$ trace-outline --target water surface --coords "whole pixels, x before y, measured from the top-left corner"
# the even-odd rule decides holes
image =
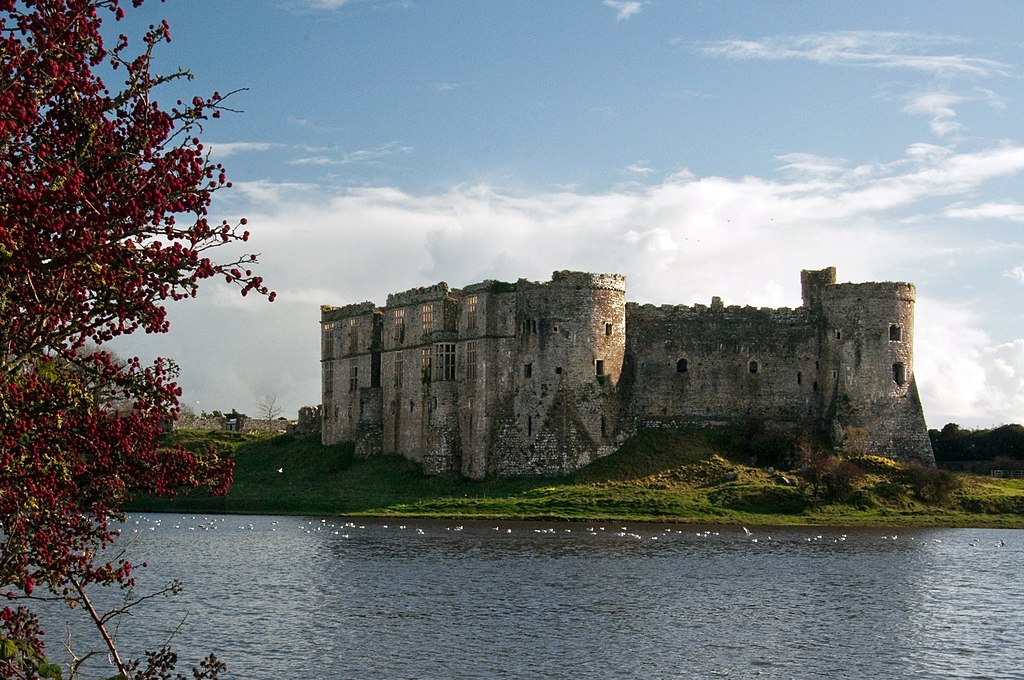
[[[131,554],[151,565],[139,573],[141,590],[178,578],[185,583],[185,593],[144,603],[120,632],[122,646],[131,653],[159,647],[177,627],[173,644],[189,664],[211,651],[228,663],[230,679],[314,678],[823,678],[1020,678],[1019,660],[1024,644],[1024,585],[1024,531],[939,529],[920,530],[757,528],[748,536],[742,528],[643,524],[470,522],[225,516],[135,515],[127,523],[124,535],[138,537]],[[51,620],[47,630],[59,633],[64,626]],[[74,636],[84,646],[86,629]]]

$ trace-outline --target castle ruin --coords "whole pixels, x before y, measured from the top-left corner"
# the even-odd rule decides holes
[[[322,443],[353,441],[362,455],[399,454],[420,463],[427,474],[481,478],[485,476],[553,475],[571,471],[613,451],[638,428],[762,424],[777,430],[822,435],[843,449],[851,432],[863,433],[869,452],[935,465],[913,372],[914,286],[909,283],[836,283],[836,268],[801,272],[803,306],[792,310],[726,306],[716,297],[709,306],[652,306],[626,302],[623,275],[557,271],[548,283],[487,281],[452,290],[445,282],[390,295],[383,309],[367,302],[340,307],[322,307]]]

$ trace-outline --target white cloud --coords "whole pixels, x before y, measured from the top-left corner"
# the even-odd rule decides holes
[[[945,212],[946,217],[976,221],[987,220],[1002,220],[1014,222],[1024,222],[1024,205],[1014,202],[987,202],[976,206],[971,206],[960,203],[950,206]]]
[[[756,40],[724,40],[705,43],[699,47],[705,54],[733,59],[781,60],[796,59],[828,64],[892,69],[896,68],[921,71],[940,76],[963,75],[982,77],[1008,74],[1009,68],[1005,64],[992,60],[955,54],[929,53],[928,49],[943,48],[960,43],[953,37],[897,32],[842,31],[798,36],[771,36]]]
[[[916,307],[915,344],[915,372],[930,427],[939,428],[949,421],[972,427],[986,427],[1024,420],[1024,338],[1004,343],[993,343],[988,334],[978,328],[979,321],[968,307],[920,297]]]
[[[280,144],[260,142],[231,142],[227,143],[207,143],[211,155],[219,160],[224,158],[242,153],[266,151],[279,146]]]
[[[927,90],[913,93],[908,96],[903,112],[913,115],[922,115],[930,118],[930,126],[933,132],[940,137],[949,136],[963,130],[965,126],[957,120],[957,113],[954,106],[968,102],[982,101],[994,108],[1001,108],[1005,105],[1003,99],[990,90],[978,90],[971,94],[958,94],[943,90]]]
[[[1021,284],[1024,284],[1024,266],[1018,266],[1008,271],[1003,273],[1003,277],[1004,276],[1013,280]]]
[[[408,154],[413,152],[416,148],[406,145],[402,145],[397,142],[389,142],[372,149],[366,149],[351,151],[339,151],[333,155],[324,153],[300,158],[289,161],[289,165],[337,165],[360,164],[379,164],[384,159],[392,156]]]
[[[640,175],[647,176],[653,173],[654,169],[649,166],[645,161],[638,161],[638,162],[631,164],[626,167],[626,170],[631,173]]]
[[[642,10],[643,6],[643,2],[636,0],[604,0],[603,4],[608,7],[616,10],[616,20],[619,21],[627,20]]]
[[[166,353],[180,358],[185,394],[220,395],[210,408],[252,410],[241,395],[252,393],[253,403],[267,384],[279,385],[289,412],[318,400],[318,306],[370,300],[383,305],[387,294],[444,280],[457,287],[487,279],[548,280],[552,271],[564,269],[623,273],[628,277],[628,298],[639,302],[690,304],[721,296],[727,303],[777,307],[800,305],[799,270],[836,265],[842,281],[916,280],[942,270],[951,255],[977,243],[970,230],[936,230],[936,220],[976,219],[977,211],[934,215],[933,200],[966,199],[987,180],[1016,176],[1024,170],[1024,147],[1006,145],[967,154],[929,145],[913,145],[898,161],[850,168],[844,161],[805,154],[781,154],[785,170],[777,178],[697,176],[685,169],[659,183],[588,194],[570,190],[517,195],[486,184],[460,185],[439,193],[415,195],[390,187],[352,189],[328,195],[323,189],[303,184],[239,183],[236,191],[218,195],[218,209],[247,215],[253,236],[250,246],[263,254],[259,270],[279,296],[273,305],[210,283],[196,301],[172,307],[172,334],[159,340],[159,350],[134,350],[144,354]],[[923,297],[918,309],[916,370],[928,418],[978,424],[1024,418],[1017,405],[1024,391],[1016,388],[1024,372],[1020,343],[992,341],[967,305]],[[147,335],[127,340],[143,348]],[[905,213],[916,209],[921,219],[908,219]],[[213,338],[232,338],[218,346]]]

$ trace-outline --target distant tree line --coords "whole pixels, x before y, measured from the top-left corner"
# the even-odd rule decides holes
[[[962,429],[957,423],[948,423],[940,430],[928,430],[937,464],[952,461],[992,461],[995,467],[1007,469],[1024,469],[1024,426],[1017,424],[1004,425],[993,429]]]

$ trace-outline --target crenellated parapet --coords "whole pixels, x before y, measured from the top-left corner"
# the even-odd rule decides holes
[[[557,286],[575,286],[626,292],[626,280],[624,276],[616,274],[598,274],[565,270],[553,272],[550,284]]]
[[[405,291],[388,295],[386,307],[395,307],[407,305],[412,305],[446,298],[452,292],[446,282],[440,282],[431,286],[415,288]]]

